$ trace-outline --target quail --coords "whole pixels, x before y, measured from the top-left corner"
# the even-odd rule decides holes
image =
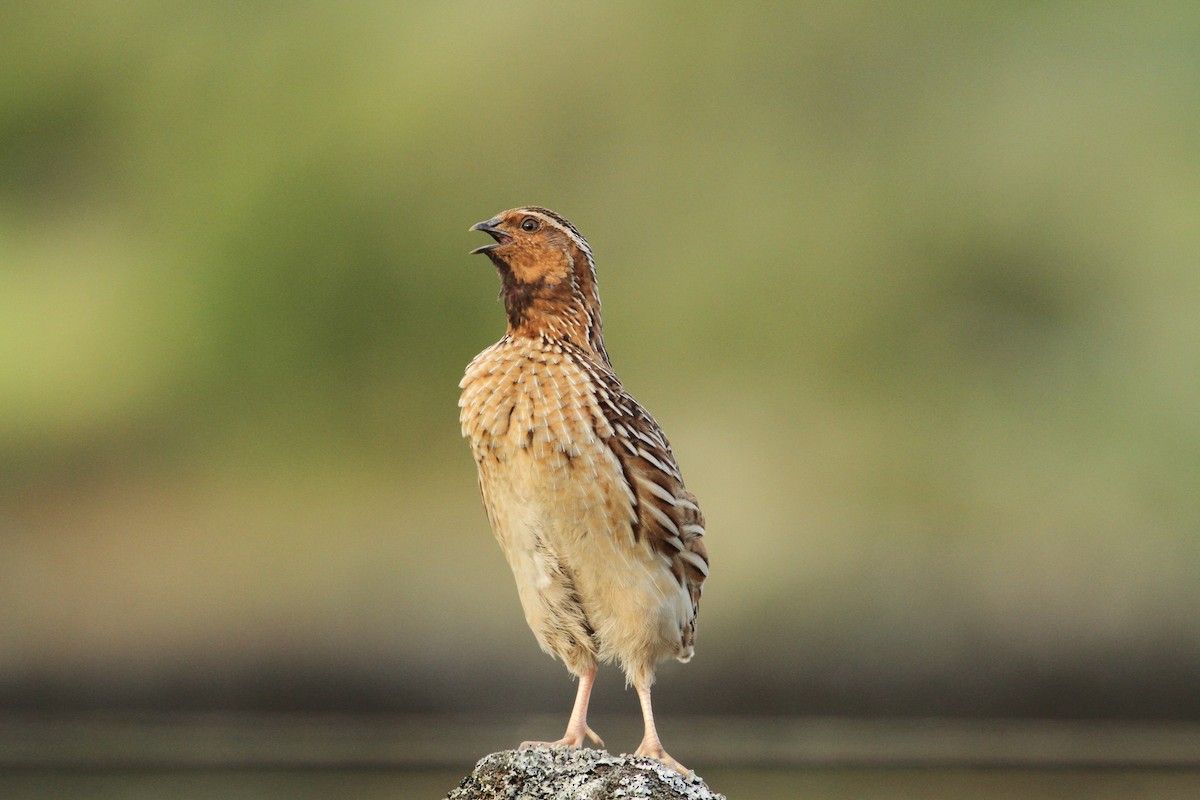
[[[509,210],[469,228],[490,235],[495,242],[471,252],[486,255],[498,271],[508,326],[503,337],[472,360],[461,383],[460,423],[476,462],[483,504],[493,532],[514,575],[525,618],[542,649],[562,661],[580,682],[564,736],[557,741],[523,743],[580,746],[586,737],[604,746],[587,722],[588,703],[599,663],[617,662],[638,693],[645,732],[636,754],[650,756],[685,773],[685,769],[665,752],[657,733],[650,701],[656,665],[670,656],[685,662],[693,656],[698,604],[709,567],[704,538],[704,518],[695,497],[686,489],[670,445],[654,418],[624,390],[605,349],[595,263],[590,246],[571,222],[544,207],[530,206]]]

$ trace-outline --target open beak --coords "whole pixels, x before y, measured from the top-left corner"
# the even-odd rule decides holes
[[[500,223],[499,218],[494,218],[481,222],[477,223],[469,228],[470,231],[481,231],[486,233],[495,239],[495,244],[487,245],[472,250],[469,254],[477,254],[486,253],[498,247],[511,241],[512,237],[498,227]]]

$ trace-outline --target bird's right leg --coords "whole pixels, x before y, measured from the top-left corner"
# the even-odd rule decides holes
[[[676,770],[685,776],[691,775],[691,771],[666,753],[658,736],[653,716],[650,689],[647,681],[635,685],[639,698],[643,715],[645,728],[643,740],[636,751],[635,755],[653,758]]]
[[[540,745],[559,746],[563,745],[577,747],[583,744],[585,736],[601,747],[605,746],[602,740],[587,724],[586,718],[591,691],[596,677],[597,667],[593,666],[579,677],[579,685],[573,709],[563,738],[553,742],[526,741],[522,743],[521,748],[534,747]]]

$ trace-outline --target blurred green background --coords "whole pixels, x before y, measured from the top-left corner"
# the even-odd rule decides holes
[[[669,742],[670,714],[796,714],[1200,718],[1200,591],[1200,13],[1193,3],[644,4],[12,2],[0,14],[0,708],[14,709],[231,709],[464,713],[568,712],[574,688],[526,630],[508,570],[489,532],[457,421],[457,383],[467,362],[504,330],[496,277],[467,226],[513,205],[544,204],[574,220],[597,252],[610,354],[627,387],[661,422],[708,517],[713,574],[705,592],[696,661],[664,666],[656,699]],[[637,713],[617,671],[607,670],[593,710]]]

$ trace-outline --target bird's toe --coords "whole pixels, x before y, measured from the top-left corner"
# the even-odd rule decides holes
[[[647,746],[644,742],[634,753],[638,756],[645,756],[656,760],[677,771],[686,777],[692,776],[692,771],[680,763],[668,754],[661,746]]]

